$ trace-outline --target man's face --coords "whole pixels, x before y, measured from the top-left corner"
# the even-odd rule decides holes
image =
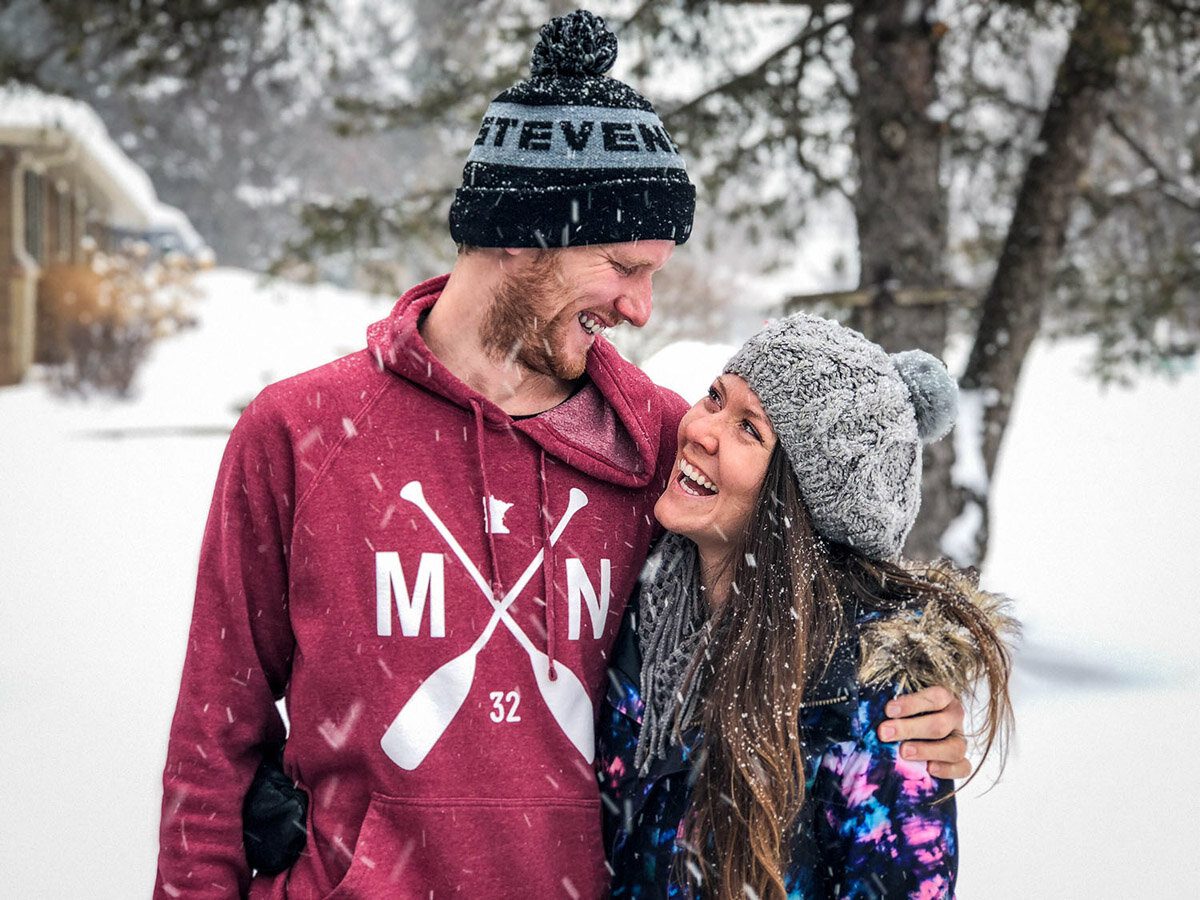
[[[505,274],[485,323],[484,339],[488,348],[503,358],[513,359],[532,370],[564,380],[575,380],[584,373],[588,354],[597,334],[624,321],[641,328],[650,318],[652,306],[652,277],[669,259],[675,247],[672,241],[658,240],[578,247],[544,251],[524,250],[505,257]]]

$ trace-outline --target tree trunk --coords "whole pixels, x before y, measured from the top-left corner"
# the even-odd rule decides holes
[[[1072,206],[1077,198],[1095,136],[1105,114],[1105,95],[1116,82],[1118,63],[1132,51],[1133,0],[1083,0],[1040,130],[1036,150],[1027,167],[995,275],[984,298],[976,337],[961,384],[967,409],[980,409],[982,421],[976,425],[978,462],[986,477],[959,487],[960,518],[955,521],[961,536],[974,530],[974,541],[957,539],[955,557],[960,564],[978,564],[986,556],[988,537],[988,490],[1010,416],[1017,383],[1030,346],[1039,331],[1047,290],[1060,259]]]
[[[898,306],[890,300],[890,292],[899,288],[934,288],[943,286],[943,262],[947,248],[946,197],[940,178],[941,126],[926,113],[936,97],[937,33],[931,26],[934,3],[909,0],[869,0],[856,3],[851,29],[853,44],[852,63],[857,79],[854,108],[858,184],[855,199],[860,262],[860,288],[876,292],[876,302],[853,311],[850,324],[892,352],[920,347],[938,356],[944,351],[947,333],[947,305]],[[922,512],[906,546],[906,554],[917,559],[939,556],[938,540],[957,510],[944,490],[953,461],[953,444],[948,439],[925,447]]]

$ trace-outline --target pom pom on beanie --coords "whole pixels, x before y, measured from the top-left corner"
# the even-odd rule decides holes
[[[932,442],[941,439],[951,430],[957,417],[958,405],[958,387],[942,362],[927,352],[920,350],[911,350],[891,355],[902,380],[908,387],[916,415],[918,433],[923,442]]]
[[[540,28],[540,40],[533,50],[531,64],[532,76],[567,76],[598,77],[610,70],[616,60],[618,44],[615,36],[608,28],[603,18],[585,10],[578,10],[570,14],[554,18]]]
[[[584,9],[547,21],[531,54],[531,77],[499,93],[487,108],[463,170],[463,179],[449,211],[450,234],[457,244],[479,247],[538,247],[543,249],[652,240],[686,241],[691,233],[696,195],[678,148],[649,101],[628,85],[607,75],[617,59],[618,39],[602,18]]]

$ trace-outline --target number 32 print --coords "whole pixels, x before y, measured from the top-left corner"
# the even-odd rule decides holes
[[[520,716],[516,713],[520,700],[520,695],[515,689],[506,693],[501,691],[490,692],[489,696],[492,700],[493,708],[488,717],[495,723],[508,722],[521,722]],[[505,707],[506,702],[508,706],[506,711]]]

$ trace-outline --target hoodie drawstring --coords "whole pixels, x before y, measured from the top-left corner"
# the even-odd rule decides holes
[[[480,471],[483,496],[485,533],[492,579],[492,588],[493,598],[498,604],[503,598],[502,582],[500,578],[491,519],[492,514],[491,503],[492,495],[488,481],[484,452],[484,424],[481,404],[473,398],[470,402],[474,415],[477,458]]]
[[[556,680],[555,658],[556,640],[553,575],[554,571],[554,549],[551,542],[551,530],[549,524],[548,494],[545,467],[545,450],[540,448],[539,459],[539,497],[543,538],[543,593],[545,601],[544,612],[544,622],[547,636],[546,642],[548,661],[548,673],[551,681]]]
[[[551,531],[549,524],[548,494],[545,470],[545,451],[539,447],[539,500],[543,542],[543,574],[544,618],[548,662],[548,674],[551,681],[557,679],[555,664],[555,618],[553,606],[553,548],[550,541]],[[478,400],[469,400],[474,416],[477,459],[480,472],[484,506],[484,526],[492,580],[493,599],[498,603],[502,601],[503,589],[498,568],[498,555],[496,550],[491,519],[492,514],[491,503],[493,497],[488,480],[484,449],[485,429],[482,408]]]

